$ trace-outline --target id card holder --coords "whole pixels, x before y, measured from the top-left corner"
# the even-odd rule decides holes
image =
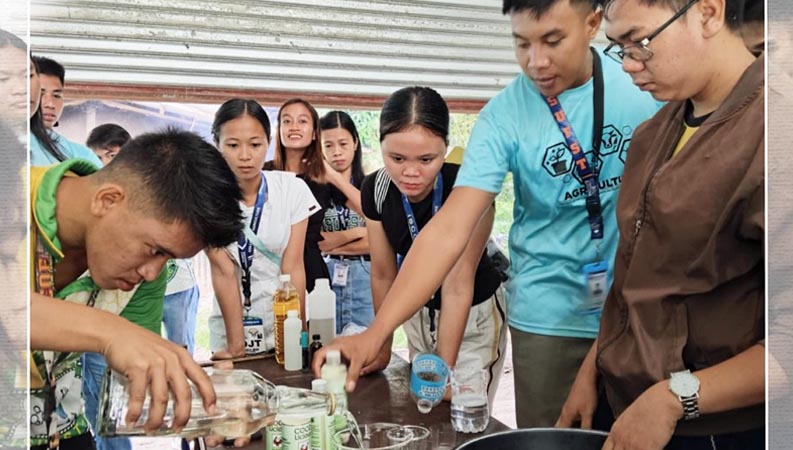
[[[245,340],[245,351],[246,355],[252,355],[265,352],[264,328],[262,318],[256,317],[243,317],[243,324]]]
[[[583,266],[583,272],[585,277],[586,295],[581,309],[586,312],[597,312],[601,310],[606,299],[609,290],[608,277],[608,264],[604,261],[598,261]]]
[[[349,266],[345,263],[341,262],[336,264],[334,268],[333,279],[332,286],[338,286],[343,287],[347,285],[349,272]]]

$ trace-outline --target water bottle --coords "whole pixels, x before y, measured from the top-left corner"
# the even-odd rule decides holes
[[[273,423],[276,418],[307,417],[319,414],[333,414],[336,410],[336,400],[332,393],[319,393],[308,390],[275,385],[254,372],[240,369],[226,370],[207,368],[207,372],[213,384],[217,397],[215,414],[211,415],[204,410],[201,398],[196,387],[191,382],[192,398],[191,414],[187,423],[178,435],[189,439],[200,436],[215,435],[230,437],[240,437],[249,435]],[[105,437],[128,436],[146,436],[144,425],[148,418],[151,400],[148,392],[139,418],[134,424],[128,425],[125,420],[128,409],[130,383],[126,377],[114,371],[109,371],[105,376],[100,394],[99,410],[97,427],[99,435]],[[167,405],[163,423],[153,434],[157,436],[177,436],[172,426],[174,410],[174,400],[171,396]]]
[[[478,433],[485,430],[489,422],[488,391],[487,392],[488,379],[487,372],[479,365],[472,365],[468,366],[459,366],[452,370],[451,379],[452,398],[451,403],[451,422],[454,429],[459,432],[466,433]]]
[[[432,353],[420,353],[414,357],[411,365],[410,392],[411,396],[416,403],[419,412],[426,414],[430,412],[433,407],[440,403],[445,393],[449,370],[448,366],[443,359]]]

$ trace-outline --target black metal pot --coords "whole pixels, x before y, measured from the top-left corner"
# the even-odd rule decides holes
[[[534,429],[521,429],[491,434],[469,441],[458,447],[458,450],[601,450],[608,434],[598,431],[574,429],[536,428]]]

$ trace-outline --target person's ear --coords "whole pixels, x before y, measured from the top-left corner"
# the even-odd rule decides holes
[[[97,188],[91,200],[90,210],[92,214],[98,217],[101,217],[106,215],[126,200],[127,198],[125,189],[120,185],[113,183],[104,183]]]
[[[586,33],[590,40],[594,39],[597,35],[600,28],[603,17],[603,8],[598,7],[596,10],[591,12],[587,17],[585,22],[586,26]]]
[[[726,0],[699,0],[694,7],[699,14],[699,22],[702,29],[702,34],[704,38],[709,38],[720,32],[726,25],[725,11],[726,9]]]

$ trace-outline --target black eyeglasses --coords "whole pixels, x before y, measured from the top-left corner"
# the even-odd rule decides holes
[[[607,46],[603,52],[612,59],[621,64],[626,56],[637,62],[646,62],[653,56],[653,52],[648,47],[649,43],[665,29],[684,14],[688,10],[699,0],[692,0],[678,11],[668,20],[652,33],[643,39],[639,41],[622,48],[616,47],[620,45],[614,42]]]

